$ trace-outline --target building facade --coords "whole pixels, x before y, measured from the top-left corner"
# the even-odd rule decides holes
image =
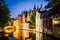
[[[27,11],[23,11],[21,15],[20,13],[16,18],[15,17],[13,21],[10,20],[9,23],[10,26],[14,27],[13,30],[14,28],[13,37],[14,37],[18,40],[30,40],[28,39],[33,40],[43,40],[43,33],[42,35],[43,29],[43,20],[46,21],[42,18],[44,17],[40,15],[43,15],[42,12],[43,10],[44,12],[45,8],[42,8],[42,4],[41,7],[36,9],[36,5],[35,4],[33,10]],[[33,16],[33,12],[36,11],[36,16],[35,14],[36,18],[35,21],[37,22],[34,24],[31,23],[31,18],[30,20],[31,16],[32,14]],[[40,14],[40,13],[41,13],[42,14]],[[33,18],[34,17],[32,17],[32,18]],[[11,24],[12,24],[12,25],[11,26]],[[45,24],[44,25],[45,27]],[[40,32],[41,32],[41,33],[40,34]]]

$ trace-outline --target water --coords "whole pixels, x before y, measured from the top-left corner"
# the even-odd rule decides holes
[[[43,38],[44,36],[43,40],[60,40],[60,38],[55,37],[51,35],[45,34],[44,34]]]
[[[16,38],[12,37],[8,37],[8,40],[16,40]]]

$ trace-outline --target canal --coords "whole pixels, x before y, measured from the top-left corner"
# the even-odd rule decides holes
[[[48,34],[44,34],[43,36],[43,40],[60,40],[60,38],[58,38],[54,36]]]

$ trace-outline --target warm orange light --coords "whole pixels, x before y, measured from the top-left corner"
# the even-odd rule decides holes
[[[53,18],[53,25],[58,24],[59,24],[59,21],[58,20],[54,20]]]
[[[9,33],[13,32],[14,30],[12,26],[7,26],[4,28],[4,32]]]
[[[20,21],[19,20],[15,20],[13,23],[14,28],[15,26],[15,31],[13,32],[13,36],[18,39],[21,37],[19,37],[20,35],[20,29],[19,31],[20,27],[19,29],[20,25]]]

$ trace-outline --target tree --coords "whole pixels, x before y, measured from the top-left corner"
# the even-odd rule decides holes
[[[31,25],[33,25],[32,29],[33,29],[37,28],[35,27],[36,19],[36,5],[34,5],[34,9],[30,18],[31,22]],[[32,39],[32,40],[36,40],[36,34],[34,32],[30,32],[29,35]]]
[[[6,26],[10,17],[10,15],[9,12],[10,14],[9,8],[8,8],[6,3],[5,0],[0,0],[0,27],[4,28],[5,24]]]
[[[33,10],[32,14],[30,18],[31,20],[31,24],[35,24],[36,20],[35,22],[36,16],[36,10]]]
[[[60,0],[46,0],[44,1],[48,1],[48,5],[44,6],[48,9],[49,8],[51,8],[50,11],[49,11],[51,16],[55,17],[59,15],[60,15]]]

